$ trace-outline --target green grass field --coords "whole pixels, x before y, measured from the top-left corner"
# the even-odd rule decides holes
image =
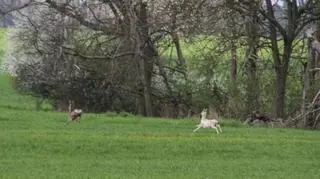
[[[176,120],[153,118],[146,118],[134,116],[124,116],[113,114],[84,114],[81,124],[72,123],[66,125],[66,114],[54,112],[34,112],[35,104],[34,98],[16,93],[9,84],[10,78],[4,74],[0,74],[0,178],[69,178],[137,178],[141,179],[168,178],[189,178],[193,179],[230,178],[309,178],[320,178],[320,133],[316,131],[255,127],[244,126],[233,120],[222,120],[223,134],[217,136],[214,130],[202,129],[193,134],[197,119]]]
[[[75,123],[66,125],[66,115],[62,113],[46,112],[35,112],[22,110],[0,109],[0,178],[319,178],[320,156],[319,132],[289,129],[261,128],[250,128],[239,124],[233,121],[223,121],[224,134],[217,136],[213,130],[203,129],[196,133],[192,134],[196,120],[175,120],[153,119],[130,116],[126,117],[106,115],[85,114],[83,120],[79,125]]]
[[[29,110],[34,110],[35,108],[35,99],[30,96],[20,94],[13,89],[12,88],[10,84],[10,78],[8,75],[2,74],[0,72],[0,108],[14,109]]]

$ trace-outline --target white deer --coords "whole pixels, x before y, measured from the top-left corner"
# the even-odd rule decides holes
[[[201,120],[200,124],[198,124],[196,129],[192,131],[195,132],[199,129],[202,128],[212,128],[216,130],[217,134],[219,134],[219,130],[222,134],[222,130],[221,128],[218,120],[214,119],[207,119],[206,117],[207,113],[207,109],[203,109],[203,111],[201,113]]]

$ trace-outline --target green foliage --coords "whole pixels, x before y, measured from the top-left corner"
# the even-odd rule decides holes
[[[246,95],[247,91],[246,84],[248,80],[244,74],[243,64],[246,47],[240,42],[237,50],[238,54],[238,75],[236,87],[232,86],[235,84],[231,81],[230,68],[230,52],[227,43],[222,44],[218,37],[206,36],[199,36],[189,39],[185,39],[181,41],[183,52],[188,64],[188,75],[191,79],[190,80],[189,86],[185,86],[182,75],[178,76],[176,80],[174,76],[170,81],[175,91],[182,91],[192,87],[193,95],[193,105],[200,106],[214,106],[224,110],[226,115],[234,116],[241,115],[245,112]],[[293,58],[290,64],[289,76],[287,81],[286,108],[287,113],[292,113],[299,108],[302,87],[301,76],[303,71],[302,64],[305,60],[306,54],[304,44],[300,41],[296,41],[293,53]],[[257,77],[259,77],[259,85],[257,89],[259,89],[259,102],[263,112],[271,113],[273,109],[274,95],[274,82],[275,78],[271,53],[267,48],[263,48],[259,52]],[[173,67],[177,67],[177,57],[175,48],[170,39],[164,39],[159,44],[159,50],[161,55],[167,59],[167,65]],[[78,32],[80,33],[70,37],[70,40],[75,46],[84,47],[80,42],[88,42],[84,40],[89,36],[83,36],[83,32]],[[5,35],[8,30],[0,29],[0,56],[6,41]],[[93,40],[93,43],[85,44],[93,49],[96,49],[97,42]],[[106,69],[104,65],[98,65],[99,68],[94,67],[95,70],[99,69],[102,73]],[[103,36],[99,41],[107,40],[108,37]],[[279,40],[279,46],[282,47],[284,45]],[[94,37],[95,33],[90,35]],[[6,104],[9,108],[11,105]],[[98,64],[96,62],[91,64]]]
[[[261,48],[258,52],[258,58],[256,63],[257,67],[257,85],[249,83],[253,83],[246,75],[244,64],[246,51],[246,43],[243,38],[238,41],[237,54],[237,61],[238,69],[237,82],[231,81],[231,65],[230,61],[231,55],[229,44],[225,40],[218,37],[200,36],[190,39],[180,40],[184,56],[187,60],[188,64],[189,76],[194,85],[192,86],[193,90],[197,92],[195,101],[199,104],[204,104],[214,106],[218,106],[225,109],[225,115],[241,117],[249,112],[246,108],[252,108],[248,106],[248,89],[247,85],[254,87],[253,91],[258,94],[259,98],[257,99],[258,103],[257,108],[263,112],[271,114],[274,108],[275,92],[275,71],[273,67],[273,61],[270,49],[266,47]],[[294,44],[294,49],[292,55],[287,82],[286,100],[285,101],[286,106],[285,110],[287,114],[291,114],[298,110],[301,98],[303,67],[302,65],[306,60],[306,47],[302,40],[296,40]],[[164,45],[160,49],[162,55],[167,57],[168,61],[175,61],[177,57],[173,44],[169,45],[171,41],[166,41],[160,45]],[[228,97],[227,102],[223,102],[216,96],[222,96],[216,94],[208,98],[208,94],[212,93],[211,89],[206,86],[216,86],[221,93]],[[279,41],[280,52],[282,52],[283,46],[283,41]],[[266,43],[265,39],[260,39]],[[168,46],[171,48],[162,48]]]
[[[0,65],[1,63],[2,60],[1,60],[4,54],[6,45],[7,37],[6,39],[7,30],[3,28],[0,28]]]
[[[16,110],[0,109],[0,162],[1,178],[149,178],[320,178],[318,170],[320,151],[319,133],[301,130],[268,128],[250,128],[235,121],[222,121],[224,133],[219,136],[209,129],[202,129],[193,135],[191,131],[195,128],[196,120],[163,120],[137,117],[133,116],[127,117],[90,114],[84,114],[83,119],[79,125],[75,123],[66,125],[66,113],[35,112]]]

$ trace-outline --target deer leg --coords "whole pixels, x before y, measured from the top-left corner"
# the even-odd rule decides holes
[[[192,131],[195,132],[202,127],[197,127],[197,128]]]
[[[66,122],[66,125],[70,124],[72,121],[72,119],[68,118]]]
[[[217,134],[219,134],[219,132],[217,128],[218,127],[213,126],[212,128],[216,130]]]
[[[219,129],[222,134],[222,130],[219,124],[217,126]]]

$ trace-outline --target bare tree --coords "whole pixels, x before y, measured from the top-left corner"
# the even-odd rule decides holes
[[[117,102],[119,110],[131,105],[130,112],[150,116],[157,115],[166,108],[171,108],[170,116],[183,116],[195,105],[199,108],[200,104],[193,104],[200,94],[206,96],[209,105],[220,102],[225,104],[225,94],[231,91],[224,82],[231,79],[241,100],[234,100],[236,106],[243,106],[240,101],[246,101],[244,109],[248,112],[259,109],[259,76],[258,51],[266,46],[271,50],[275,77],[275,98],[274,112],[276,117],[285,117],[284,105],[286,89],[286,82],[296,39],[301,38],[301,34],[308,25],[318,19],[317,1],[281,1],[284,7],[270,0],[240,1],[231,0],[214,2],[205,0],[162,1],[124,0],[64,1],[48,0],[34,4],[38,8],[28,13],[22,10],[17,12],[25,25],[23,30],[19,34],[22,41],[23,51],[29,58],[36,57],[32,69],[40,68],[47,78],[43,79],[36,75],[45,82],[45,86],[51,83],[65,83],[57,88],[50,88],[50,98],[54,99],[59,107],[61,99],[73,97],[68,91],[76,90],[80,99],[71,99],[88,107],[103,109],[93,105],[89,100],[97,100],[100,105],[115,102],[104,107],[108,110],[114,110]],[[199,41],[199,37],[210,39],[212,44],[200,48],[195,54],[187,55],[184,50],[184,46]],[[231,63],[226,64],[231,70],[223,70],[222,76],[217,83],[216,64],[222,65],[222,60],[217,60],[227,53],[231,58]],[[245,58],[241,60],[239,50],[243,44],[246,50]],[[172,52],[167,56],[162,54],[163,51],[168,52],[170,47],[175,54],[176,58],[172,58]],[[237,75],[239,69],[245,71],[245,76]],[[87,89],[90,82],[95,89]],[[32,83],[32,78],[22,79]],[[34,83],[36,88],[41,88],[40,84]],[[114,97],[110,94],[122,93]],[[237,83],[246,80],[245,84]],[[243,62],[244,66],[237,67]],[[197,67],[198,62],[202,67]],[[35,75],[29,72],[29,76]],[[124,101],[130,101],[126,105]]]
[[[157,58],[157,50],[151,37],[148,10],[148,4],[143,1],[125,1],[121,2],[113,1],[94,1],[79,3],[75,3],[75,1],[65,1],[59,2],[47,0],[46,3],[41,4],[45,10],[41,12],[42,16],[36,15],[37,19],[32,18],[31,14],[21,14],[26,20],[32,33],[33,38],[28,38],[28,43],[33,45],[34,53],[46,58],[50,57],[48,63],[54,65],[56,61],[59,64],[68,64],[66,69],[61,68],[54,72],[64,74],[62,78],[70,79],[71,73],[75,63],[82,63],[81,71],[87,72],[90,67],[86,61],[99,60],[103,61],[106,66],[113,69],[111,72],[105,69],[104,73],[109,76],[112,74],[118,77],[118,81],[113,77],[104,79],[113,85],[120,82],[128,88],[134,91],[133,94],[137,99],[137,107],[136,111],[140,114],[149,116],[153,116],[153,104],[151,83],[153,76],[155,59]],[[113,73],[114,69],[118,69],[118,73]],[[61,23],[55,23],[60,19]],[[50,23],[57,26],[49,26]],[[77,28],[77,30],[72,30],[72,28]],[[119,79],[125,79],[125,82]],[[40,21],[44,22],[41,25]]]
[[[309,24],[315,20],[319,18],[319,14],[317,10],[317,4],[320,2],[311,0],[301,1],[294,0],[290,1],[285,0],[281,1],[284,5],[284,12],[281,18],[275,14],[277,9],[279,8],[279,4],[275,3],[270,0],[266,0],[261,4],[256,5],[260,7],[259,10],[259,14],[264,17],[269,26],[265,26],[268,35],[264,37],[270,40],[270,47],[272,55],[276,77],[275,82],[275,97],[274,114],[277,118],[281,118],[285,117],[284,109],[284,105],[286,89],[286,84],[289,67],[290,60],[294,45],[294,40],[298,38],[301,34],[304,28]],[[240,10],[248,8],[249,2],[245,1],[233,1],[238,6],[233,6]],[[283,43],[283,49],[279,44],[279,40],[281,39]],[[255,2],[259,4],[259,1]]]

